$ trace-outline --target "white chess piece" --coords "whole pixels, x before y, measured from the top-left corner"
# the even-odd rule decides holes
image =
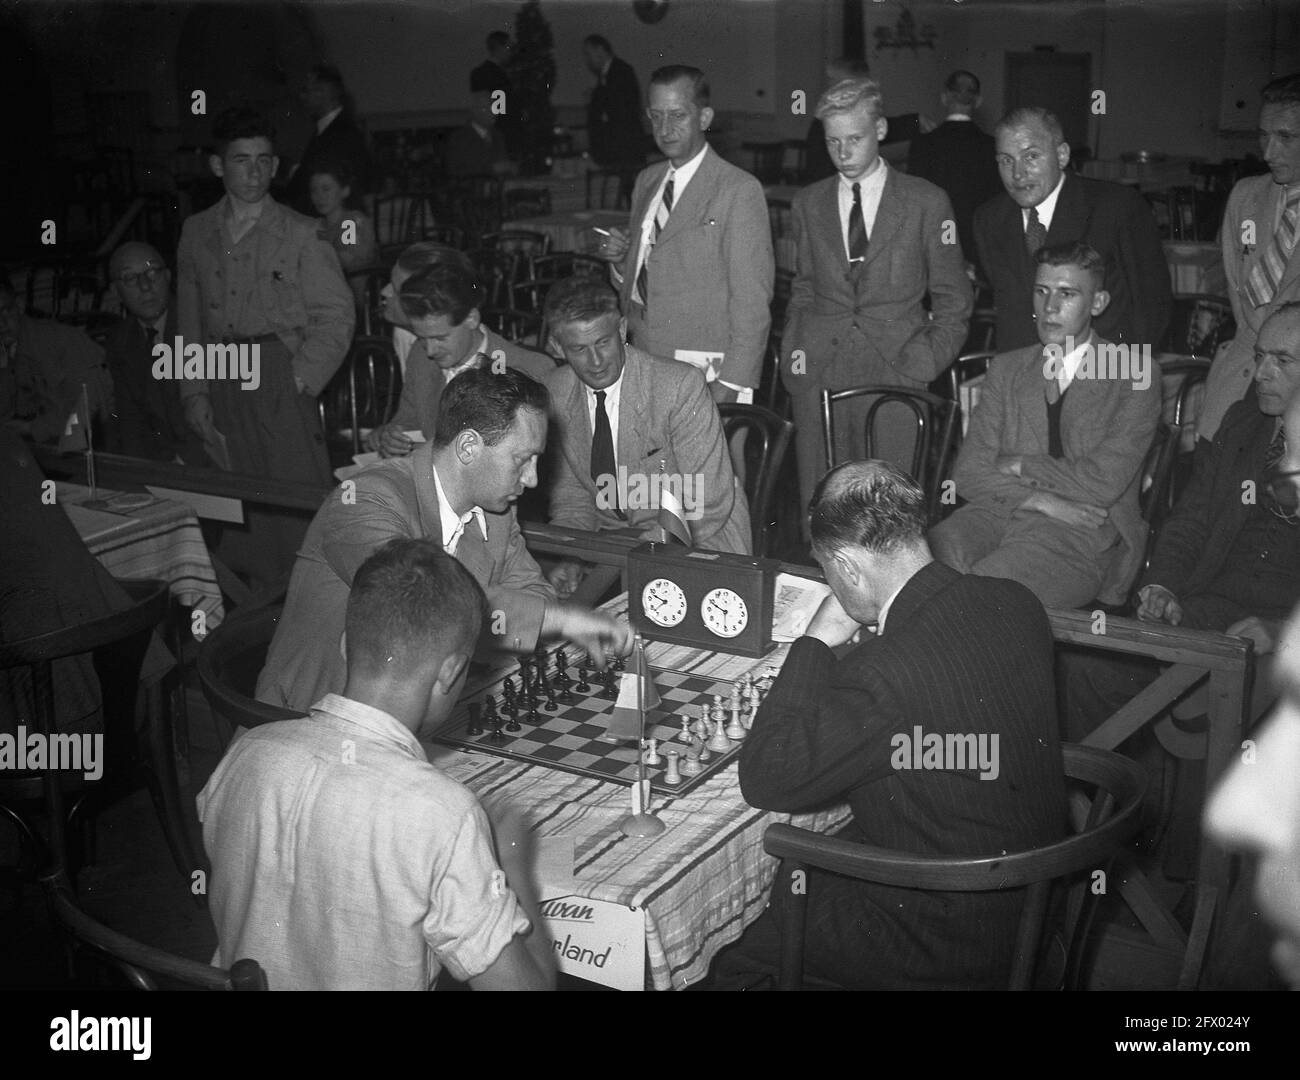
[[[661,763],[662,759],[658,753],[658,740],[654,738],[650,738],[645,741],[645,746],[642,756],[642,761],[647,765],[657,765]]]
[[[667,766],[663,780],[664,784],[675,785],[681,783],[681,772],[679,768],[679,761],[680,755],[679,751],[673,748],[667,748],[664,754],[667,760]]]

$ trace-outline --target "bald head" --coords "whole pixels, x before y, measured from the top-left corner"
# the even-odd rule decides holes
[[[144,322],[154,322],[166,312],[169,300],[171,277],[165,261],[156,249],[147,243],[132,241],[119,246],[110,259],[109,275],[124,306],[129,313]]]

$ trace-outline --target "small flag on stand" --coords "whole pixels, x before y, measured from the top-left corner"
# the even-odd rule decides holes
[[[693,547],[693,540],[682,503],[678,495],[665,480],[665,462],[661,460],[660,471],[658,524],[663,533],[662,543],[678,543],[688,547]]]
[[[86,451],[90,446],[90,417],[87,388],[83,382],[81,396],[77,405],[69,415],[65,424],[65,428],[57,447],[60,453]]]
[[[643,712],[658,707],[660,699],[646,660],[644,647],[638,640],[631,669],[620,674],[619,691],[608,729],[609,736],[621,740],[640,739],[643,728]],[[638,688],[641,694],[638,700]]]

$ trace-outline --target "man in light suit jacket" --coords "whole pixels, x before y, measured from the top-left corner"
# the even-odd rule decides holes
[[[443,396],[436,438],[406,457],[389,460],[367,468],[329,497],[314,519],[294,567],[284,611],[257,684],[257,699],[304,712],[324,694],[341,692],[346,671],[340,647],[348,594],[355,571],[381,544],[395,537],[434,538],[473,574],[486,593],[489,608],[480,645],[529,652],[541,637],[562,637],[580,644],[602,667],[605,651],[630,652],[630,633],[606,615],[559,603],[525,546],[512,506],[525,489],[537,484],[537,462],[545,446],[548,398],[545,388],[515,371],[496,376],[489,370],[474,370],[457,379]]]
[[[393,418],[367,435],[366,446],[388,458],[412,452],[415,444],[404,432],[419,429],[427,441],[435,435],[440,398],[446,386],[461,373],[476,367],[490,367],[498,373],[510,366],[541,382],[556,366],[550,357],[507,341],[481,322],[482,291],[476,271],[466,254],[443,246],[432,252],[427,245],[420,257],[427,262],[423,270],[402,279],[397,296],[405,325],[417,336],[406,357],[400,402]]]
[[[689,362],[701,370],[716,401],[751,402],[760,381],[769,328],[774,269],[770,224],[763,190],[756,178],[721,159],[707,144],[705,134],[713,118],[708,85],[701,70],[675,64],[655,71],[650,78],[648,112],[657,146],[669,159],[640,172],[633,190],[629,231],[615,230],[602,242],[601,254],[616,264],[621,306],[628,320],[630,342],[648,354]]]
[[[567,363],[549,376],[553,419],[558,430],[549,519],[556,524],[591,530],[627,530],[648,539],[657,538],[658,488],[666,479],[680,500],[696,548],[749,554],[753,551],[747,500],[735,477],[718,412],[698,371],[645,353],[626,344],[627,322],[621,318],[615,293],[603,283],[575,277],[553,285],[547,298],[545,323]],[[582,579],[582,565],[568,559],[547,574],[562,596],[570,595]]]
[[[953,362],[965,337],[973,301],[948,197],[933,184],[894,171],[879,157],[878,144],[887,131],[879,85],[869,78],[843,79],[824,93],[816,107],[838,175],[801,189],[792,205],[798,264],[782,340],[781,374],[793,402],[801,500],[805,506],[827,465],[820,406],[820,390],[879,384],[922,390]],[[886,404],[877,415],[874,456],[911,470],[915,431],[912,411]],[[862,398],[836,410],[837,454],[842,459],[864,457],[863,434],[869,399]],[[930,312],[922,305],[928,293]]]
[[[1160,383],[1150,351],[1136,356],[1128,349],[1115,350],[1092,330],[1092,322],[1107,306],[1103,257],[1085,244],[1071,244],[1039,249],[1033,299],[1041,345],[998,355],[992,362],[954,471],[957,495],[968,503],[929,533],[935,556],[957,570],[1018,581],[1030,588],[1046,607],[1073,608],[1098,598],[1113,605],[1123,602],[1144,550],[1146,527],[1137,505],[1142,467],[1160,416]]]
[[[1204,403],[1197,421],[1198,437],[1211,441],[1227,409],[1245,393],[1255,375],[1255,340],[1264,321],[1283,303],[1300,299],[1300,136],[1300,72],[1276,79],[1263,88],[1259,125],[1263,155],[1270,174],[1244,178],[1237,183],[1228,197],[1220,237],[1229,296],[1237,331],[1224,352],[1216,358],[1207,379]]]
[[[1012,111],[1000,121],[995,130],[998,167],[1005,190],[976,210],[973,228],[979,263],[992,284],[998,316],[996,346],[1002,352],[1037,344],[1031,300],[1036,270],[1033,255],[1040,247],[1080,241],[1100,252],[1106,261],[1106,279],[1111,301],[1095,327],[1102,337],[1114,343],[1158,346],[1168,324],[1172,303],[1170,274],[1151,208],[1138,192],[1118,184],[1088,179],[1064,171],[1071,156],[1059,120],[1045,108],[1027,107]]]

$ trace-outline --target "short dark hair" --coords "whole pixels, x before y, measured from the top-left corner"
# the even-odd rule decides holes
[[[473,310],[481,305],[483,292],[479,284],[477,273],[462,253],[454,252],[460,259],[441,257],[407,279],[402,285],[399,299],[403,313],[412,320],[446,315],[452,326],[459,326]]]
[[[489,53],[500,47],[509,45],[510,41],[510,35],[506,32],[497,30],[488,34],[486,38],[485,47]]]
[[[1074,266],[1089,273],[1093,281],[1095,290],[1104,289],[1106,279],[1105,258],[1093,247],[1081,241],[1074,241],[1044,247],[1039,249],[1035,256],[1036,265],[1063,266]]]
[[[486,616],[486,597],[472,575],[439,545],[428,539],[392,538],[363,562],[354,576],[347,603],[345,622],[348,673],[401,672],[403,668],[441,660],[459,651],[472,652]]]
[[[923,490],[907,475],[888,462],[877,459],[845,463],[828,472],[818,484],[809,505],[813,550],[831,553],[848,546],[859,546],[877,554],[888,554],[923,540],[927,526],[926,496]]]
[[[573,322],[589,322],[611,313],[620,314],[618,296],[607,282],[583,275],[576,275],[556,282],[549,288],[544,307],[544,325],[553,330],[556,326]]]
[[[952,95],[955,101],[966,106],[973,106],[981,93],[981,86],[980,81],[976,75],[968,70],[958,69],[951,73],[944,84],[945,90]]]
[[[594,48],[598,48],[612,55],[613,51],[610,42],[603,36],[599,34],[592,34],[584,38],[583,44]]]
[[[219,156],[224,157],[230,143],[238,139],[265,138],[270,142],[274,153],[275,134],[274,129],[267,117],[261,112],[250,107],[240,105],[225,109],[214,118],[212,127],[214,152]]]
[[[1263,104],[1300,105],[1300,71],[1274,79],[1263,87],[1261,94]]]
[[[1063,128],[1059,119],[1052,111],[1040,106],[1025,106],[1009,110],[995,126],[995,136],[1006,130],[1031,125],[1042,126],[1052,140],[1054,147],[1066,142]]]
[[[518,412],[527,407],[546,415],[549,405],[549,394],[545,386],[515,369],[507,368],[500,375],[488,367],[469,369],[452,380],[445,389],[439,403],[436,433],[433,440],[435,447],[448,446],[460,432],[470,429],[478,432],[487,446],[497,445],[513,427]]]
[[[692,95],[694,104],[701,109],[710,106],[711,93],[709,85],[703,71],[695,67],[686,65],[666,65],[655,70],[650,76],[649,85],[670,85],[682,79],[690,80],[692,87]]]
[[[414,274],[430,266],[441,264],[466,266],[472,269],[473,265],[466,254],[452,247],[432,241],[417,241],[404,249],[396,260],[396,266],[409,274]]]
[[[331,85],[340,97],[344,94],[344,83],[341,74],[337,68],[332,65],[321,63],[312,66],[309,70],[309,75],[315,82]]]
[[[329,175],[342,187],[351,187],[355,180],[354,170],[350,162],[342,158],[335,158],[327,157],[314,162],[309,169],[308,181],[314,175]]]

